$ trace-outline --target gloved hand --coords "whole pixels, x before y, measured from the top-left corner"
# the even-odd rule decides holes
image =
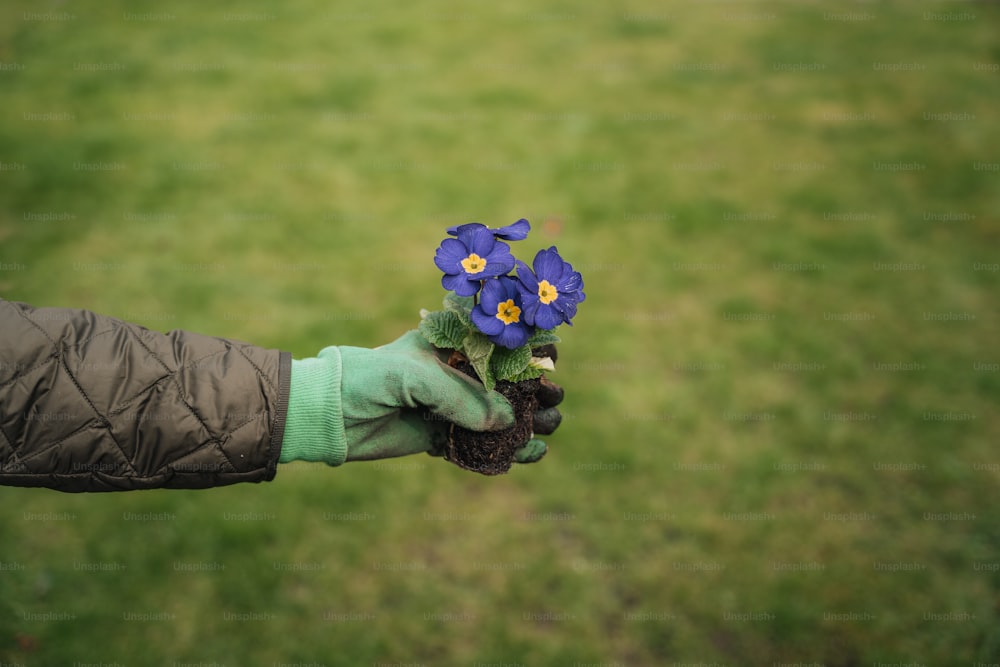
[[[491,431],[510,427],[513,423],[513,410],[505,398],[497,392],[487,392],[480,383],[447,366],[442,353],[427,342],[417,331],[413,329],[392,343],[373,349],[345,346],[326,347],[315,359],[293,360],[288,416],[280,461],[304,460],[339,465],[345,461],[381,459],[425,452],[440,456],[446,442],[449,423],[455,423],[470,430]],[[532,440],[517,452],[518,463],[535,462],[544,455],[546,448],[542,441]],[[554,429],[551,405],[537,426],[543,434]]]

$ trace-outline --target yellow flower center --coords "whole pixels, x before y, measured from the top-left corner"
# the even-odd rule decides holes
[[[508,299],[507,301],[499,303],[497,309],[496,317],[507,325],[519,322],[521,310],[514,302],[513,299]]]
[[[545,280],[541,280],[538,284],[538,293],[540,300],[543,304],[548,304],[555,300],[558,296],[558,292],[555,287]]]
[[[467,273],[474,274],[482,272],[486,268],[487,261],[474,253],[471,253],[468,257],[462,260],[461,264]]]

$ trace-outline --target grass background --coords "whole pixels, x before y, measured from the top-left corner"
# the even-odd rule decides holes
[[[435,308],[443,295],[432,258],[445,226],[475,220],[498,226],[527,216],[535,232],[514,251],[522,259],[553,243],[585,276],[588,299],[564,339],[555,379],[568,389],[563,420],[545,461],[497,479],[480,478],[427,456],[342,467],[283,466],[274,482],[201,491],[74,496],[41,490],[0,489],[0,662],[28,665],[117,664],[564,665],[966,663],[1000,661],[1000,517],[994,501],[1000,470],[997,242],[1000,238],[1000,133],[997,119],[1000,10],[995,3],[624,3],[614,6],[431,0],[405,9],[346,2],[259,4],[173,2],[137,8],[123,2],[6,3],[0,16],[0,296],[37,304],[88,308],[162,330],[183,328],[311,355],[327,344],[380,345],[415,325],[420,307]]]

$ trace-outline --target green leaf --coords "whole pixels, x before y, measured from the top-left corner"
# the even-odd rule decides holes
[[[435,311],[427,314],[421,321],[419,325],[419,331],[431,344],[439,348],[446,348],[459,349],[467,335],[469,327],[465,326],[458,315],[449,311]]]
[[[538,347],[547,344],[552,344],[560,342],[561,339],[550,330],[536,329],[527,342],[528,347]]]
[[[450,292],[444,298],[443,305],[447,311],[455,313],[469,329],[473,328],[470,314],[474,304],[472,297],[462,297]]]
[[[518,375],[528,367],[531,357],[531,349],[526,345],[513,349],[498,347],[494,350],[490,363],[491,369],[498,380],[507,380]]]
[[[541,377],[544,373],[543,370],[535,367],[527,366],[525,370],[511,378],[506,378],[511,382],[519,382],[525,380]]]
[[[490,359],[494,351],[495,346],[486,336],[478,332],[470,332],[463,341],[461,348],[487,390],[492,390],[495,386],[495,378],[490,368]]]

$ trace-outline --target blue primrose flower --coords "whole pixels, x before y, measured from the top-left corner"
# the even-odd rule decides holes
[[[480,301],[471,311],[471,318],[476,327],[495,344],[506,348],[515,349],[525,344],[534,330],[523,319],[522,294],[515,279],[505,276],[485,282],[483,286]]]
[[[484,225],[475,223],[461,226],[455,238],[445,238],[438,249],[434,260],[437,267],[443,271],[442,284],[445,289],[453,291],[460,296],[473,296],[480,290],[481,281],[505,274],[513,268],[515,261],[507,244],[494,238],[493,233]]]
[[[509,241],[522,240],[526,238],[530,229],[530,224],[527,219],[522,218],[513,224],[494,229],[488,230],[497,238],[504,239]],[[453,236],[458,236],[463,229],[472,225],[483,226],[479,223],[472,222],[462,225],[447,227],[447,233]]]
[[[585,300],[582,275],[561,258],[555,246],[548,249],[539,250],[533,261],[533,271],[524,262],[518,261],[517,276],[522,294],[523,318],[529,325],[548,330],[554,328],[562,323],[570,324],[577,311],[577,304]]]

